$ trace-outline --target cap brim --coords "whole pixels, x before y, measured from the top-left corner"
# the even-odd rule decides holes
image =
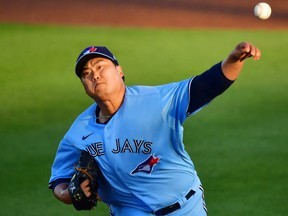
[[[82,70],[85,64],[91,59],[96,57],[101,56],[101,55],[93,53],[89,53],[91,54],[88,54],[79,59],[76,64],[75,71],[78,77],[80,77],[82,72]]]

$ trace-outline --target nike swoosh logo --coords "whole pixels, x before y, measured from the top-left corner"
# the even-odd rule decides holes
[[[83,140],[87,139],[87,138],[93,134],[93,133],[89,134],[87,136],[83,136],[82,139]]]

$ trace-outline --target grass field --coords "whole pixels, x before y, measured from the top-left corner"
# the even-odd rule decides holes
[[[75,58],[82,49],[91,44],[108,46],[118,59],[124,70],[127,85],[153,85],[176,81],[198,74],[224,58],[238,42],[245,40],[253,42],[262,50],[262,58],[259,62],[248,61],[240,77],[230,89],[211,104],[185,123],[185,143],[206,189],[206,198],[210,214],[214,216],[239,215],[260,216],[287,216],[288,166],[288,96],[287,92],[288,82],[287,67],[288,31],[200,30],[138,29],[87,27],[60,27],[0,24],[1,71],[0,76],[1,117],[0,126],[1,149],[0,182],[1,191],[0,214],[4,216],[99,215],[108,215],[106,206],[101,202],[95,212],[77,212],[70,206],[66,206],[55,199],[47,186],[50,173],[50,169],[58,143],[77,115],[92,102],[85,93],[78,79],[74,74]]]

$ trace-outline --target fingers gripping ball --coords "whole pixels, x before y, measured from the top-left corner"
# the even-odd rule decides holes
[[[99,187],[98,180],[101,174],[97,163],[94,158],[88,152],[84,151],[82,151],[78,163],[75,168],[76,171],[70,182],[68,186],[68,190],[70,194],[72,201],[73,204],[76,210],[90,210],[94,208],[97,204],[98,196],[97,192]],[[91,196],[87,197],[81,187],[81,183],[86,180],[87,178],[89,181],[89,185],[91,193]]]
[[[255,6],[254,11],[254,15],[260,19],[265,20],[269,18],[272,12],[270,5],[266,3],[262,2],[260,3],[259,3]]]

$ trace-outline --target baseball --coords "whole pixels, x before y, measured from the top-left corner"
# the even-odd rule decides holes
[[[270,5],[266,3],[262,2],[260,3],[258,3],[254,8],[254,12],[255,16],[259,18],[260,19],[265,20],[269,18],[271,14],[272,11]]]

